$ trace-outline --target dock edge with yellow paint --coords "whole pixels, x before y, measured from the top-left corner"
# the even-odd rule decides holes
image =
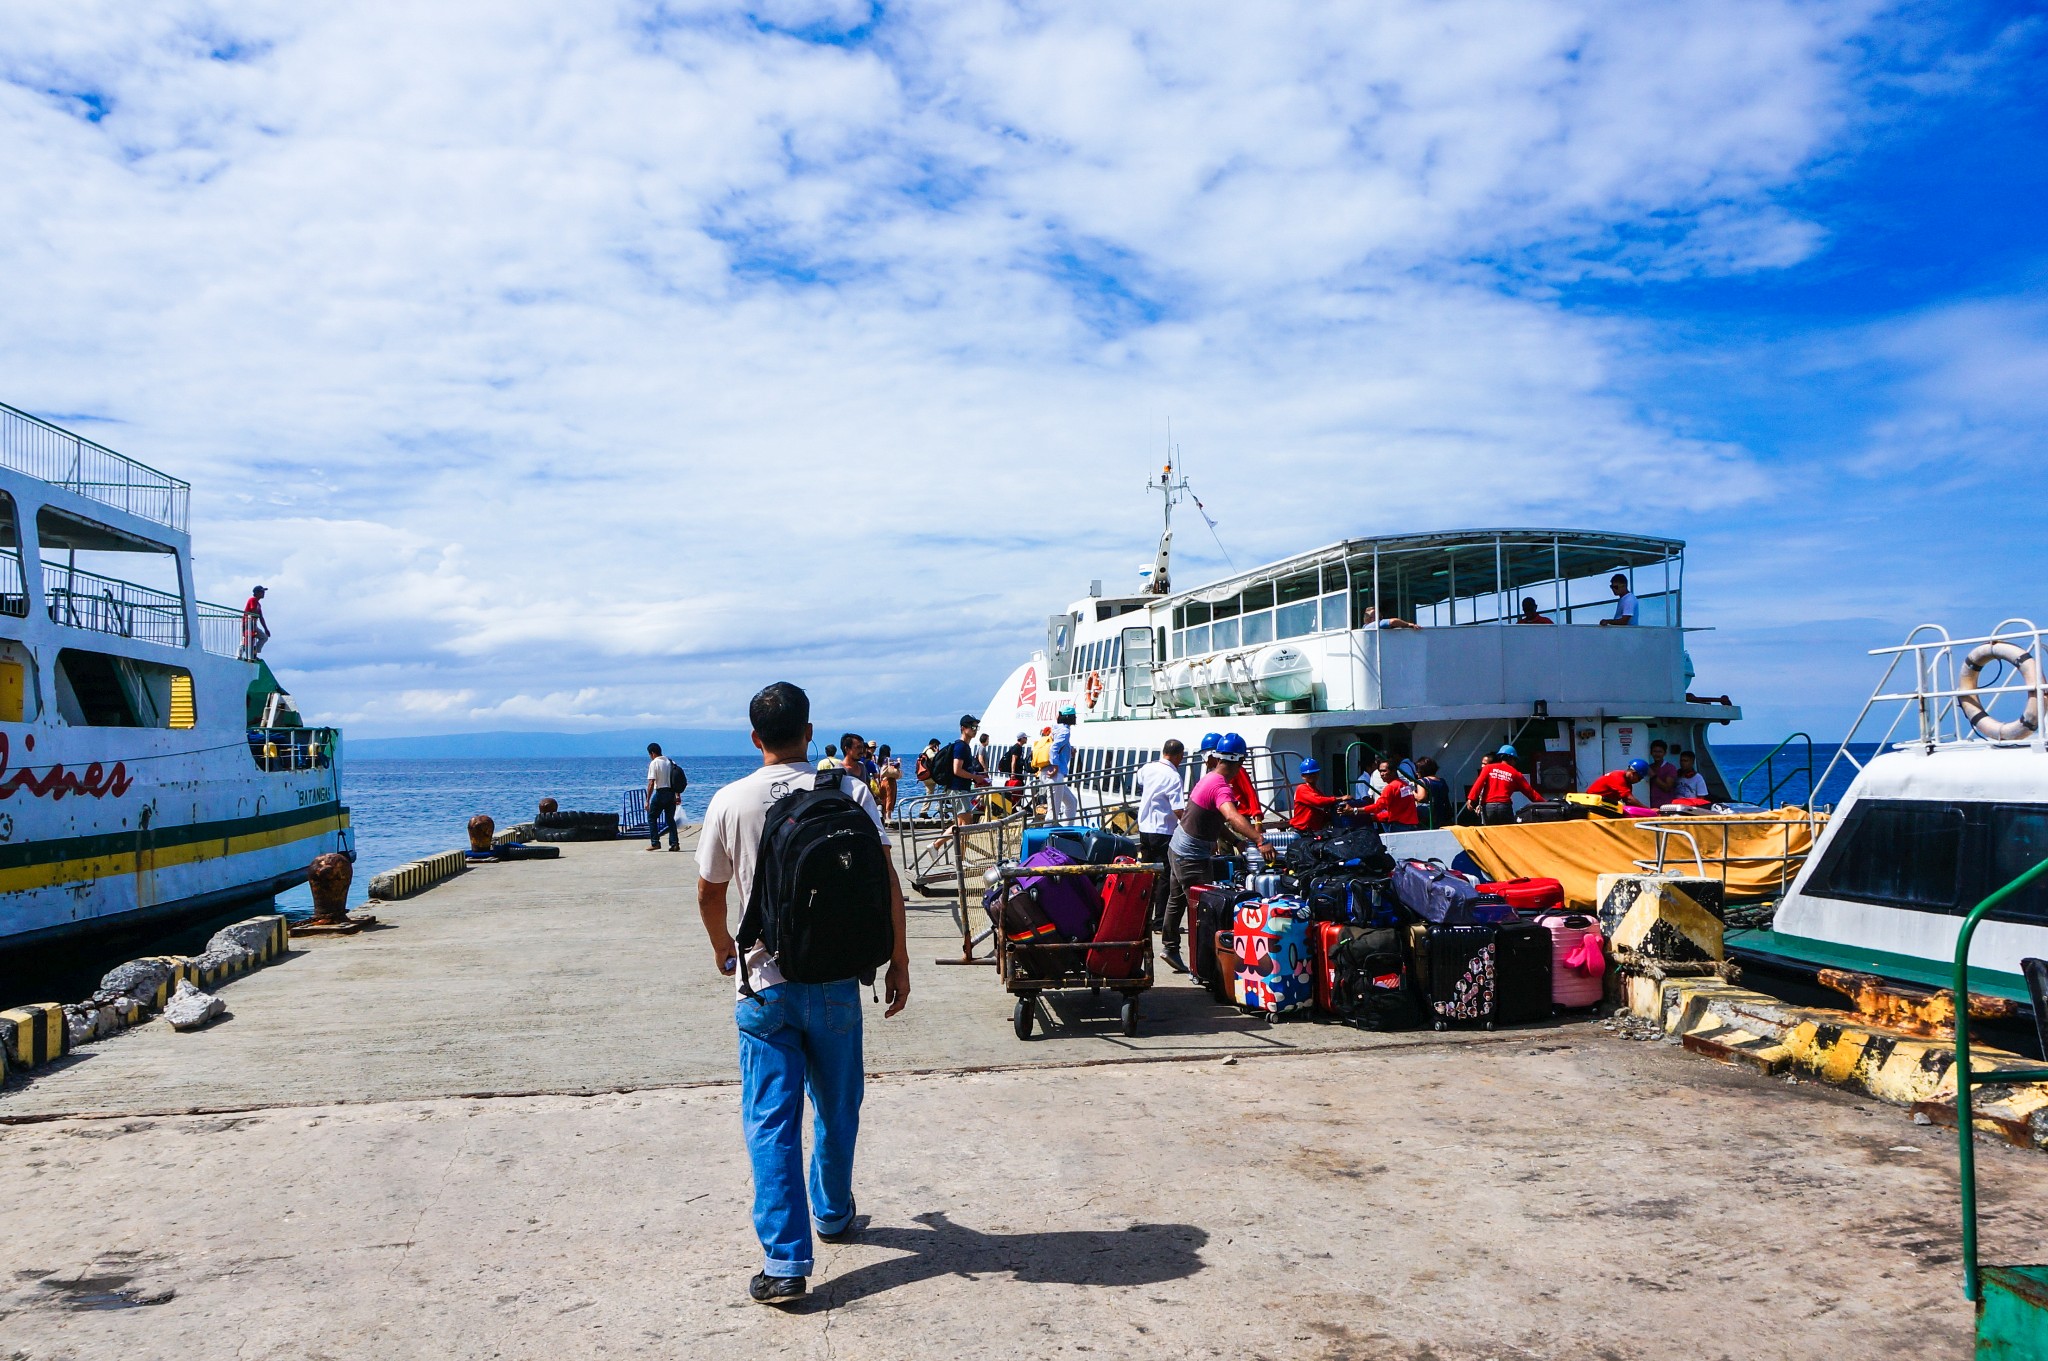
[[[1690,1052],[1752,1068],[1767,1075],[1787,1074],[1859,1092],[1953,1126],[1956,1088],[1953,1043],[1882,1030],[1843,1012],[1796,1006],[1713,977],[1655,979],[1627,978],[1627,1010],[1657,1023]],[[1972,1110],[1975,1127],[2024,1147],[2048,1150],[2048,1084],[2029,1083],[1983,1088]],[[1973,1046],[1973,1062],[1978,1072],[2039,1067],[2034,1060],[2009,1052]]]
[[[379,901],[395,901],[413,896],[465,871],[467,867],[466,852],[457,848],[402,865],[374,876],[369,883],[368,898]]]

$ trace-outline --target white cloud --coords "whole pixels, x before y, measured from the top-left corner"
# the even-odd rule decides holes
[[[850,718],[934,713],[979,701],[1053,607],[1149,555],[1154,510],[1138,491],[1172,415],[1198,484],[1240,560],[1356,533],[1465,521],[1623,517],[1645,498],[1708,508],[1757,495],[1766,479],[1743,449],[1692,438],[1639,411],[1612,375],[1632,328],[1563,311],[1544,288],[1590,269],[1659,276],[1780,268],[1819,248],[1820,234],[1771,198],[1858,116],[1844,57],[1866,4],[895,5],[851,47],[811,41],[868,23],[864,4],[692,5],[198,3],[155,7],[19,4],[0,47],[0,263],[11,283],[0,348],[14,404],[106,416],[86,432],[195,480],[202,590],[229,600],[252,578],[271,583],[276,655],[310,710],[355,715],[370,728],[641,719],[729,723],[768,669],[802,674]]]

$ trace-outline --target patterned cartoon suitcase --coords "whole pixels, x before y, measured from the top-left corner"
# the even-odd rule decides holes
[[[1300,899],[1282,898],[1246,900],[1236,911],[1235,947],[1241,961],[1233,997],[1241,1005],[1274,1016],[1304,1009],[1313,1003],[1314,980],[1309,909]]]

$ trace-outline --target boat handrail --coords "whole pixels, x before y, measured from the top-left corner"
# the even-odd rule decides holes
[[[1802,731],[1790,734],[1778,743],[1761,759],[1753,764],[1730,788],[1734,800],[1773,807],[1778,794],[1791,779],[1803,770],[1807,778],[1807,794],[1804,805],[1810,810],[1817,790],[1813,777],[1813,741],[1810,734]],[[1778,754],[1794,742],[1802,740],[1805,744],[1806,756],[1804,765],[1790,767],[1783,777],[1772,780],[1773,763]],[[1761,798],[1748,799],[1743,792],[1749,779],[1760,770],[1764,770],[1768,787]]]
[[[231,606],[202,601],[195,603],[201,648],[214,655],[239,658],[242,652],[243,630],[243,611]]]
[[[43,564],[43,588],[48,616],[56,624],[181,648],[187,642],[182,596],[46,560]]]
[[[1715,867],[1725,892],[1729,869],[1736,866],[1776,866],[1779,875],[1778,898],[1783,899],[1818,839],[1816,824],[1827,816],[1815,813],[1810,804],[1800,816],[1777,818],[1760,817],[1750,814],[1720,817],[1709,815],[1686,815],[1669,818],[1647,818],[1635,823],[1655,834],[1655,857],[1633,861],[1637,869],[1650,873],[1668,873],[1669,847],[1672,837],[1681,840],[1690,851],[1698,878],[1710,878],[1709,867]],[[1780,832],[1784,835],[1783,849],[1775,854],[1734,855],[1729,852],[1728,829],[1737,828]],[[1705,827],[1722,828],[1719,855],[1705,855],[1694,832]],[[1791,841],[1794,828],[1807,830],[1806,851],[1793,851]]]
[[[1886,669],[1819,779],[1824,785],[1838,764],[1845,761],[1859,774],[1866,763],[1850,749],[1874,710],[1885,705],[1898,706],[1875,744],[1879,751],[1916,746],[1927,752],[1963,746],[2020,745],[2012,742],[1994,743],[1977,732],[1963,710],[1962,698],[1972,695],[1988,708],[2000,695],[2026,694],[2038,708],[2048,709],[2048,680],[2010,680],[1994,684],[1960,685],[1958,657],[1985,645],[2012,644],[2039,659],[2048,636],[2029,619],[2015,617],[2002,620],[1989,635],[1954,639],[1940,624],[1918,624],[1900,645],[1870,650],[1870,656],[1889,657]],[[2048,723],[2041,723],[2023,745],[2048,752]],[[1893,678],[1910,662],[1911,688],[1892,689]],[[1915,717],[1915,735],[1903,741],[1896,740],[1909,712]]]
[[[187,483],[30,414],[0,402],[0,465],[182,533],[188,532],[190,487]]]

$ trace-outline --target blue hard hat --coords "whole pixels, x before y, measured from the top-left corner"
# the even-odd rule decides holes
[[[1217,741],[1214,748],[1215,754],[1226,759],[1241,760],[1247,752],[1247,745],[1243,737],[1235,733],[1228,733],[1221,736]]]
[[[1213,731],[1204,735],[1198,748],[1198,752],[1206,752],[1215,750],[1221,736]]]
[[[1504,744],[1499,748],[1495,754],[1499,757],[1514,758],[1517,754],[1516,750],[1512,744]]]
[[[1299,770],[1301,775],[1305,777],[1314,776],[1320,773],[1321,769],[1320,764],[1313,758],[1307,758],[1300,763]]]
[[[1076,712],[1073,706],[1068,705],[1060,708],[1057,716],[1062,719],[1070,719],[1075,717]]]
[[[1646,775],[1649,769],[1648,761],[1636,757],[1628,762],[1627,769],[1631,775],[1639,777]]]

